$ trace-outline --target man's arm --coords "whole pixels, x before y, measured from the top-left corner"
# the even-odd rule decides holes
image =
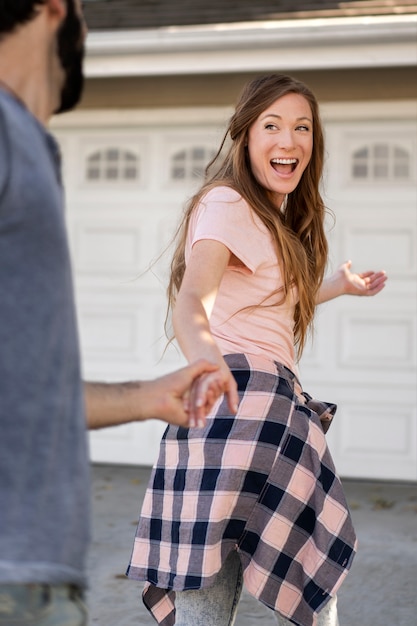
[[[168,375],[153,380],[118,383],[106,383],[84,382],[85,395],[87,427],[93,429],[115,426],[134,421],[140,421],[154,418],[177,425],[186,427],[195,422],[203,426],[202,406],[206,414],[218,397],[208,397],[202,393],[196,396],[190,402],[189,391],[194,381],[204,373],[215,371],[217,367],[205,360],[200,360],[192,364]]]
[[[350,268],[353,263],[349,260],[338,267],[338,269],[330,276],[324,280],[318,293],[316,304],[320,304],[342,295],[373,296],[379,293],[385,286],[387,276],[385,271],[369,271],[361,273],[352,273]]]

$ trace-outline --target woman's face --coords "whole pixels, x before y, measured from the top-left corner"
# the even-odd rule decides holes
[[[269,191],[277,207],[281,207],[284,197],[296,188],[311,158],[313,146],[313,117],[309,103],[303,96],[295,93],[290,93],[279,98],[259,116],[249,129],[248,134],[248,150],[251,168],[253,174],[257,180],[265,189]]]

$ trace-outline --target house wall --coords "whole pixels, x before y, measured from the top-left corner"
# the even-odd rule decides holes
[[[87,79],[85,92],[80,109],[112,108],[124,108],[216,106],[230,105],[234,103],[242,87],[248,80],[262,72],[237,74],[142,77],[133,77],[106,79]],[[351,101],[417,99],[417,81],[414,67],[387,68],[291,72],[292,75],[307,83],[313,90],[320,102],[334,102]]]

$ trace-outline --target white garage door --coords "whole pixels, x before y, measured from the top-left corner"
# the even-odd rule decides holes
[[[325,188],[327,205],[333,209],[336,219],[335,226],[330,232],[332,264],[335,268],[342,260],[352,259],[356,270],[384,268],[390,278],[384,291],[374,299],[344,297],[320,306],[314,344],[301,366],[303,380],[315,393],[338,403],[339,411],[328,437],[340,473],[344,476],[415,480],[417,476],[416,355],[416,310],[417,294],[416,285],[417,201],[416,120],[415,116],[400,122],[387,119],[377,120],[373,111],[371,119],[350,121],[327,121],[328,173]]]
[[[416,131],[414,119],[405,106],[405,120],[376,119],[377,104],[369,117],[358,111],[348,123],[338,107],[327,107],[325,114],[329,158],[325,189],[326,202],[336,214],[336,226],[329,232],[333,265],[352,257],[356,270],[384,267],[391,276],[385,293],[374,299],[343,298],[322,306],[317,320],[315,341],[301,363],[302,379],[307,390],[321,398],[334,400],[341,406],[328,438],[340,472],[344,476],[417,479],[416,388]],[[55,129],[63,151],[69,233],[74,267],[85,378],[101,380],[120,380],[154,377],[183,365],[183,360],[172,345],[164,355],[166,340],[164,336],[166,269],[170,256],[169,252],[149,271],[144,271],[165,248],[173,234],[186,198],[191,194],[218,141],[228,112],[223,111],[164,111],[145,113],[76,113],[61,119]],[[96,461],[149,465],[154,461],[164,424],[154,421],[91,433],[91,458]],[[379,118],[385,118],[384,107],[379,107]]]

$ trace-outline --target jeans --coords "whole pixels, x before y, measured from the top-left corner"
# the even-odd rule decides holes
[[[242,589],[243,583],[242,567],[237,552],[231,552],[215,580],[214,584],[207,589],[191,590],[176,593],[176,619],[175,626],[233,626]],[[339,626],[337,614],[336,598],[333,598],[318,615],[317,626]],[[277,613],[273,613],[279,626],[294,626],[292,623]]]
[[[82,599],[82,592],[70,585],[53,586],[38,584],[0,584],[0,626],[87,626],[87,611]]]

